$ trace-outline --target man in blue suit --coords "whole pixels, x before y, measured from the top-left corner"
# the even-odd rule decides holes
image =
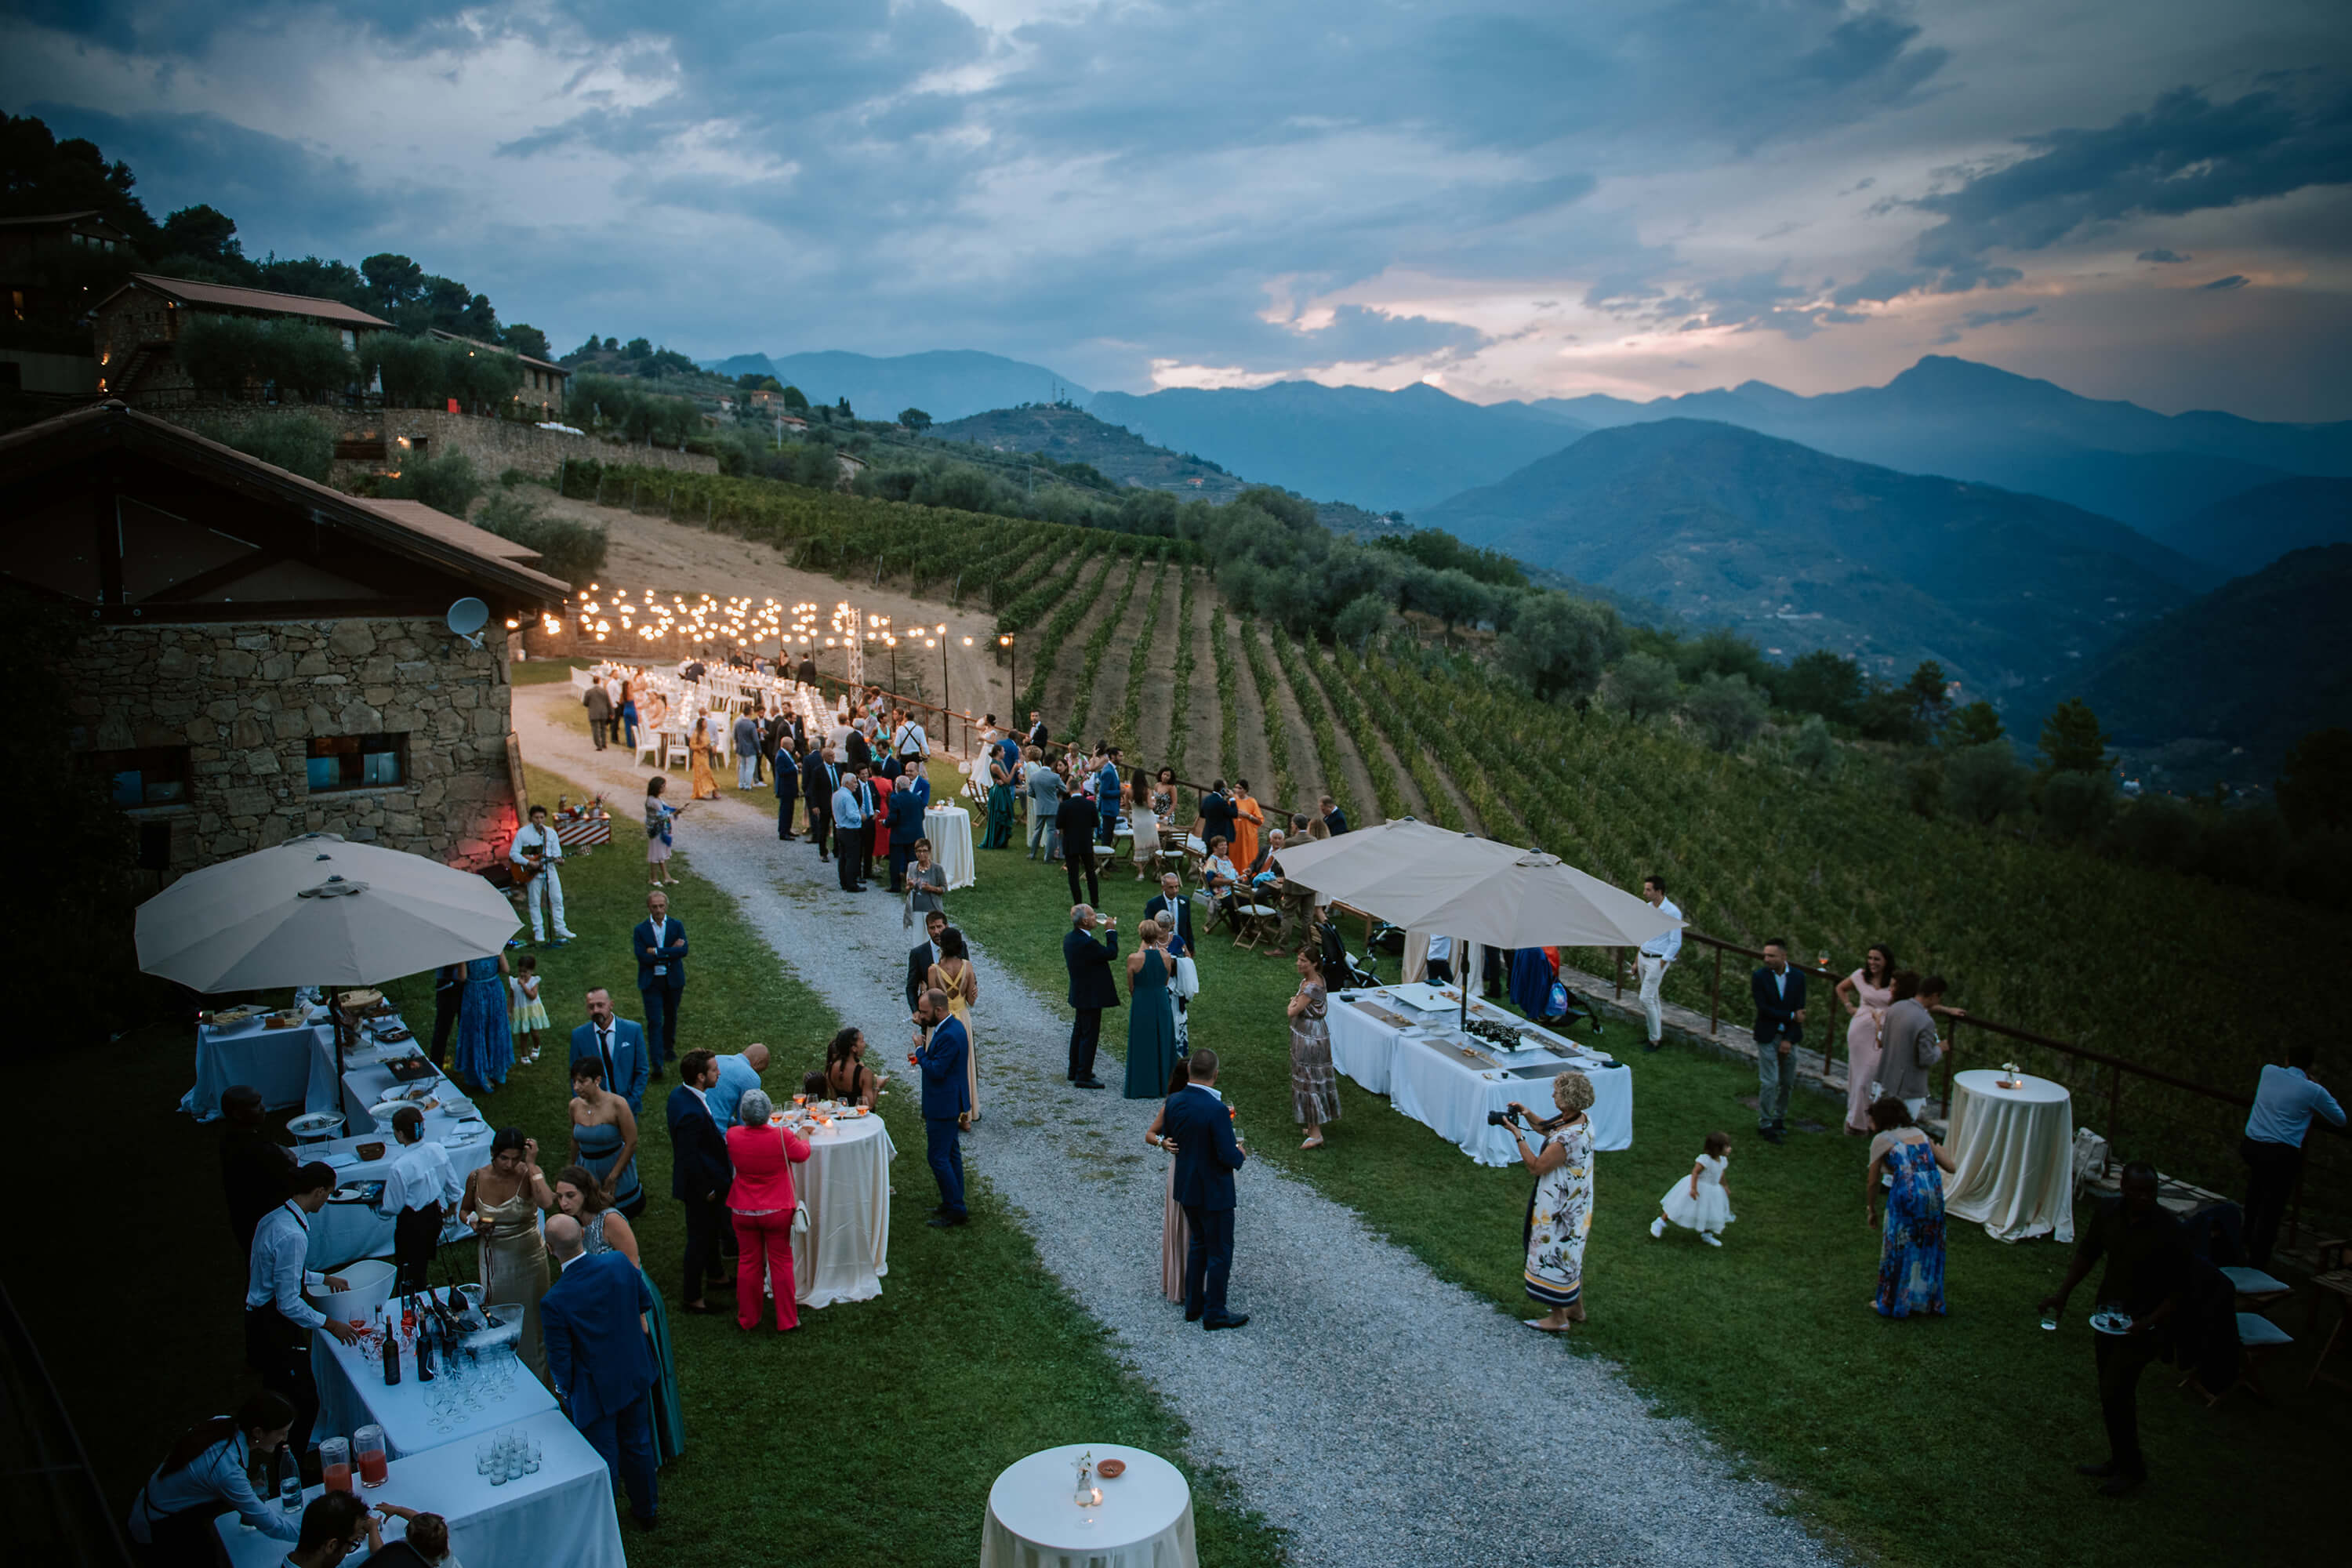
[[[718,1084],[719,1071],[714,1052],[698,1049],[688,1052],[680,1064],[681,1083],[667,1097],[667,1121],[673,1146],[673,1195],[684,1205],[687,1232],[683,1267],[685,1310],[698,1314],[713,1310],[704,1300],[708,1285],[725,1285],[725,1242],[731,1228],[724,1205],[732,1182],[731,1161],[708,1096]]]
[[[648,1076],[646,1037],[639,1024],[616,1018],[609,991],[600,986],[590,989],[585,997],[589,1022],[574,1028],[571,1037],[570,1059],[594,1058],[602,1062],[604,1086],[626,1099],[634,1114],[640,1111]]]
[[[1174,1195],[1186,1215],[1190,1235],[1184,1279],[1186,1321],[1200,1321],[1208,1331],[1238,1328],[1249,1321],[1247,1315],[1231,1313],[1226,1300],[1234,1243],[1234,1173],[1246,1159],[1229,1112],[1214,1087],[1219,1064],[1213,1049],[1195,1048],[1188,1058],[1189,1087],[1166,1100],[1162,1142],[1175,1148]]]
[[[959,1226],[968,1222],[960,1136],[971,1108],[965,1067],[970,1040],[963,1025],[950,1014],[946,994],[935,989],[925,992],[918,1009],[909,1061],[922,1075],[921,1109],[927,1134],[927,1160],[940,1187],[941,1201],[929,1223],[933,1227]]]
[[[546,1222],[546,1244],[563,1271],[541,1299],[542,1333],[552,1386],[575,1427],[590,1441],[627,1492],[632,1517],[645,1529],[657,1523],[657,1492],[650,1394],[658,1375],[641,1319],[655,1304],[643,1273],[618,1251],[585,1255],[581,1224],[569,1215],[555,1215]]]
[[[1100,816],[1099,842],[1105,848],[1115,847],[1117,829],[1119,822],[1120,779],[1118,765],[1121,760],[1121,748],[1113,745],[1104,748],[1105,764],[1097,775],[1096,794]]]
[[[803,761],[801,771],[801,783],[809,817],[809,837],[818,849],[821,862],[828,858],[827,849],[831,799],[838,784],[838,774],[829,743],[819,752],[812,752]]]
[[[652,1079],[660,1079],[664,1064],[675,1057],[678,1011],[686,981],[685,960],[689,947],[682,922],[669,917],[667,894],[656,890],[647,896],[648,919],[634,928],[633,945],[638,965],[637,983],[643,1000]]]
[[[792,842],[795,837],[793,828],[794,809],[801,789],[798,764],[793,755],[787,739],[779,739],[773,749],[773,791],[778,802],[777,831],[780,841]]]
[[[919,773],[904,779],[890,794],[887,806],[890,892],[903,893],[906,870],[913,857],[916,842],[923,837],[923,827],[929,799],[928,784]]]

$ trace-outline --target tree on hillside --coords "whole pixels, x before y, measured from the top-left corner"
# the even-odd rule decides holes
[[[1333,636],[1339,644],[1351,647],[1361,657],[1372,638],[1381,634],[1388,626],[1391,613],[1385,595],[1368,593],[1349,600],[1333,621]]]
[[[2041,773],[2045,779],[2063,773],[2107,774],[2113,768],[2116,760],[2104,750],[2110,737],[2101,731],[2095,714],[2084,701],[2075,697],[2059,704],[2044,721],[2040,736]]]
[[[1868,686],[1860,666],[1853,659],[1822,648],[1798,657],[1787,668],[1773,675],[1769,682],[1778,705],[1791,711],[1819,715],[1832,722],[1853,723]]]
[[[2295,743],[2284,759],[2274,786],[2278,806],[2291,831],[2299,837],[2318,832],[2352,829],[2352,730],[2338,727],[2311,731]]]
[[[81,138],[56,139],[47,125],[37,117],[0,114],[0,216],[24,216],[94,209],[131,237],[134,247],[152,254],[157,226],[133,191],[137,181],[127,163],[118,159],[110,164],[95,143]]]
[[[209,205],[200,204],[173,212],[165,220],[153,244],[158,267],[173,276],[229,284],[249,284],[254,269],[243,254],[234,220]]]
[[[621,351],[625,356],[633,359],[643,359],[650,357],[655,353],[653,344],[645,337],[639,336],[629,341]]]
[[[1491,600],[1486,587],[1457,568],[1432,574],[1415,584],[1412,595],[1416,606],[1441,620],[1449,643],[1455,627],[1465,622],[1475,623],[1487,615]]]
[[[1944,744],[1956,750],[1991,744],[2004,737],[2004,728],[1996,710],[1987,701],[1979,700],[1954,712],[1941,738]]]
[[[1548,592],[1525,604],[1497,647],[1498,661],[1506,671],[1531,687],[1545,700],[1565,699],[1580,706],[1589,700],[1609,662],[1624,655],[1625,636],[1622,625],[1612,607]]]
[[[1973,744],[1953,751],[1945,764],[1945,796],[1953,810],[1975,822],[1989,825],[2002,816],[2024,810],[2029,797],[2029,776],[2008,744],[1997,738],[1990,742]]]
[[[1665,659],[1651,653],[1639,652],[1627,655],[1604,679],[1601,697],[1607,705],[1636,721],[1671,710],[1680,689],[1675,667]]]
[[[425,276],[423,268],[410,258],[394,253],[382,253],[363,258],[359,268],[370,291],[370,309],[387,318],[422,293]]]
[[[1921,731],[1930,741],[1937,736],[1949,718],[1951,707],[1948,679],[1939,663],[1927,659],[1918,665],[1901,689],[1910,702],[1915,719]]]
[[[503,328],[500,339],[504,345],[524,355],[543,360],[551,359],[551,346],[543,331],[526,323],[511,323]]]
[[[1706,735],[1711,747],[1719,752],[1734,752],[1760,731],[1769,710],[1767,695],[1753,687],[1743,674],[1722,675],[1711,673],[1704,677],[1685,699],[1685,711]]]
[[[805,416],[810,411],[811,407],[809,400],[795,385],[786,384],[782,388],[782,400],[785,410]]]
[[[919,434],[928,430],[933,423],[932,416],[918,407],[909,406],[900,412],[898,417],[898,423]]]
[[[1810,714],[1801,725],[1792,750],[1792,759],[1799,766],[1816,777],[1825,777],[1833,772],[1838,759],[1837,744],[1822,714]]]

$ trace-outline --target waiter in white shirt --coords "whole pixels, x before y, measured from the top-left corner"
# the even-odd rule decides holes
[[[394,1258],[396,1268],[395,1293],[419,1292],[429,1289],[428,1268],[436,1253],[446,1216],[456,1212],[464,1190],[441,1143],[422,1139],[423,1113],[417,1107],[405,1106],[392,1113],[393,1134],[400,1149],[394,1158],[377,1208],[379,1216],[394,1220]]]
[[[1678,958],[1683,931],[1679,924],[1642,945],[1637,956],[1640,983],[1640,998],[1645,1019],[1647,1037],[1644,1051],[1654,1051],[1660,1047],[1663,1034],[1661,987],[1664,971]],[[1663,914],[1680,921],[1681,910],[1667,899],[1664,877],[1654,874],[1644,879],[1643,897]]]
[[[245,1302],[245,1330],[247,1364],[261,1376],[263,1386],[286,1397],[296,1408],[287,1440],[297,1458],[305,1455],[320,1404],[312,1371],[305,1332],[321,1328],[348,1345],[358,1338],[349,1324],[330,1320],[302,1298],[305,1287],[338,1292],[347,1287],[342,1279],[306,1271],[310,1218],[324,1206],[335,1184],[334,1169],[315,1161],[299,1167],[290,1181],[290,1198],[261,1219],[254,1233]]]
[[[557,946],[566,944],[574,935],[567,928],[558,864],[563,857],[563,847],[556,832],[549,826],[547,807],[536,803],[530,807],[528,823],[517,832],[509,848],[509,859],[519,878],[525,878],[525,896],[534,943],[544,941],[550,911]]]

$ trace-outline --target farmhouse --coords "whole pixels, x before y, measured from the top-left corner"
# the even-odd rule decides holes
[[[513,400],[542,420],[560,419],[564,412],[565,396],[572,372],[565,366],[520,353],[507,346],[493,344],[436,328],[429,330],[428,336],[441,341],[461,344],[475,352],[508,354],[519,361],[523,370],[523,381]]]
[[[140,405],[168,405],[193,400],[195,385],[176,359],[174,349],[188,318],[203,313],[312,321],[340,332],[345,348],[353,348],[363,333],[390,330],[392,323],[335,300],[134,273],[96,306],[93,328],[100,391]]]

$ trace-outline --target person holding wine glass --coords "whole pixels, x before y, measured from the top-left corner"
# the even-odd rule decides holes
[[[517,1128],[505,1128],[494,1134],[491,1162],[467,1175],[459,1215],[479,1238],[478,1277],[485,1304],[516,1303],[524,1309],[517,1353],[543,1384],[549,1380],[540,1318],[540,1302],[550,1283],[550,1264],[539,1226],[540,1214],[554,1208],[554,1195],[538,1164],[538,1143]]]

